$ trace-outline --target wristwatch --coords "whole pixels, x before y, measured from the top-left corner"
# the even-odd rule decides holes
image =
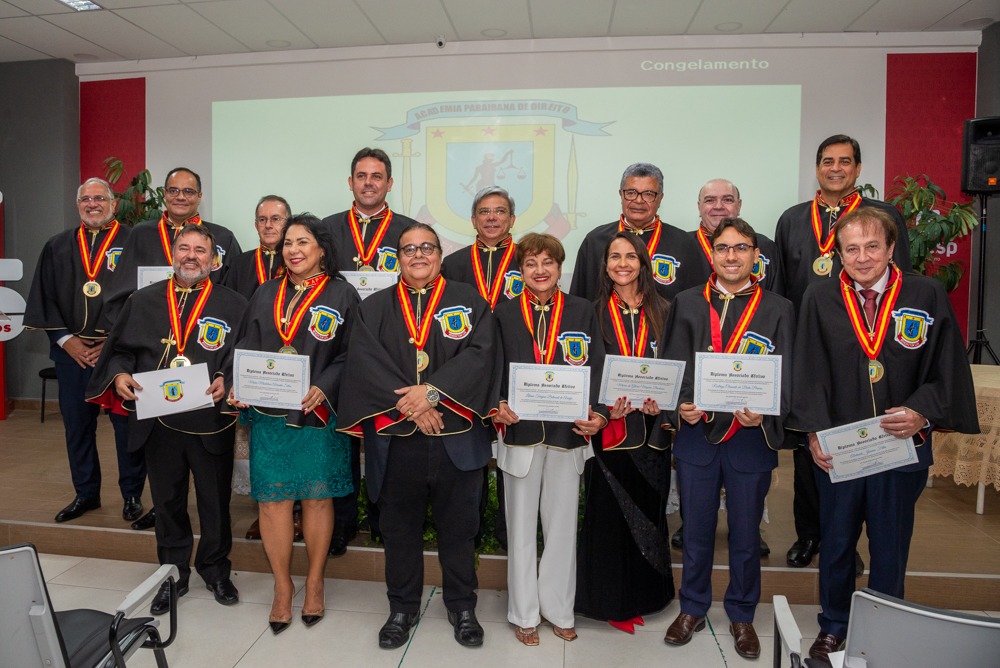
[[[438,406],[440,399],[440,394],[438,390],[432,387],[428,387],[426,394],[426,398],[432,408],[436,408]]]

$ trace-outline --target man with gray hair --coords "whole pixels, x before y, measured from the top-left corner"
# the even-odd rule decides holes
[[[60,410],[64,422],[67,452],[75,495],[73,501],[55,516],[56,523],[76,519],[86,512],[100,507],[101,473],[96,436],[99,408],[85,401],[85,391],[105,341],[105,335],[95,328],[104,306],[104,289],[115,270],[123,245],[132,230],[116,221],[117,201],[108,183],[98,178],[89,178],[78,188],[76,200],[81,223],[52,237],[45,245],[38,261],[28,300],[24,321],[27,327],[46,331],[50,341],[50,357],[55,364]],[[109,413],[115,434],[120,490],[124,500],[122,518],[130,523],[143,513],[141,500],[146,474],[143,453],[127,451],[127,416]]]
[[[222,284],[238,292],[249,300],[263,282],[284,275],[284,267],[281,249],[277,247],[286,224],[292,213],[287,200],[277,195],[266,195],[259,200],[255,209],[254,224],[259,240],[258,248],[244,252],[233,260]]]
[[[658,212],[663,196],[663,174],[659,168],[649,163],[635,163],[626,168],[620,183],[621,215],[618,221],[597,227],[587,234],[578,251],[569,293],[591,300],[596,298],[605,246],[616,233],[625,231],[634,233],[646,241],[658,290],[669,302],[679,292],[702,282],[701,278],[699,250],[695,241],[685,231],[661,221]]]

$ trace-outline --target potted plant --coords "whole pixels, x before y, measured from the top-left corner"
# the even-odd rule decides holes
[[[119,202],[116,215],[119,222],[131,227],[142,221],[158,217],[164,203],[164,193],[162,187],[151,187],[152,176],[148,169],[144,169],[132,178],[127,188],[119,193],[114,193]],[[124,166],[121,160],[112,156],[104,160],[106,180],[113,185],[117,183],[125,172]]]

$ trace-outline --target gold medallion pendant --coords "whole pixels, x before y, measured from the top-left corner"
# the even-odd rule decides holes
[[[191,365],[191,360],[187,357],[182,355],[178,355],[172,359],[169,365],[172,368],[186,367]]]
[[[416,354],[417,370],[419,373],[427,369],[429,364],[429,357],[427,353],[422,350],[418,350]]]
[[[884,367],[878,360],[870,360],[868,366],[869,378],[872,383],[878,383],[884,376]]]
[[[294,355],[298,354],[296,349],[291,346],[287,345],[281,347],[278,352],[281,354],[289,354]]]
[[[816,259],[813,264],[813,269],[814,273],[820,276],[830,276],[833,266],[833,261],[829,256],[823,255]]]
[[[374,267],[368,264],[366,264],[360,267],[360,271],[367,272],[371,272],[375,271]]]
[[[83,284],[82,290],[83,294],[90,298],[100,295],[102,289],[99,283],[91,280]]]

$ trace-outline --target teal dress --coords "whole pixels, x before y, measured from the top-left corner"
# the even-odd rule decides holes
[[[336,422],[332,415],[325,427],[289,426],[284,418],[269,415],[250,408],[241,412],[241,422],[250,424],[250,466],[251,496],[259,502],[273,502],[289,500],[318,499],[345,496],[354,491],[350,466],[350,444],[347,435],[336,432]]]

